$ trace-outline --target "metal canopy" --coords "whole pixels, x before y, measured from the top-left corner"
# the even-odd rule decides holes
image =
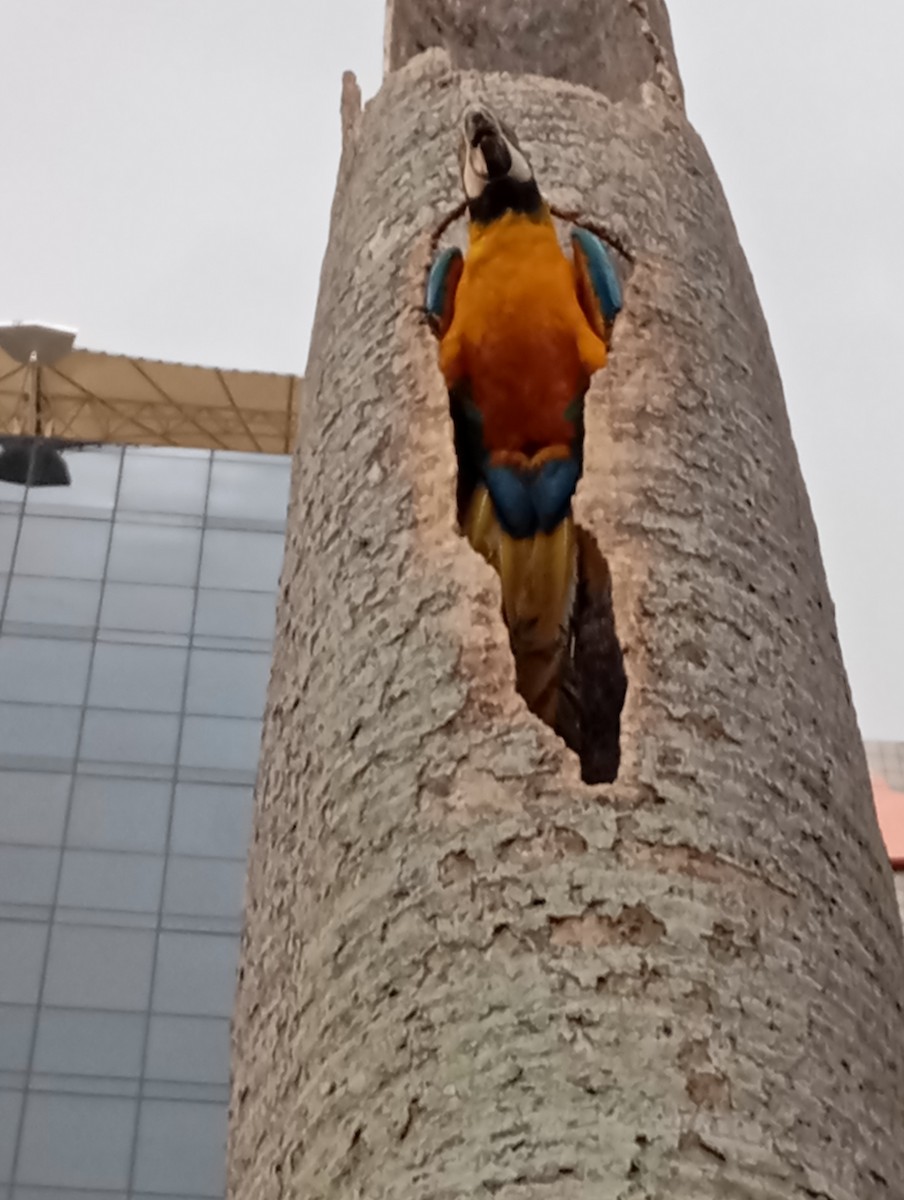
[[[292,452],[302,380],[296,376],[203,367],[82,350],[72,350],[73,332],[42,325],[0,325],[0,434],[41,435],[73,441],[131,443],[284,454]]]

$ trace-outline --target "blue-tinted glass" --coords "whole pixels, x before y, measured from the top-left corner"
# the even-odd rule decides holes
[[[212,469],[208,515],[217,518],[262,521],[281,525],[285,522],[289,488],[290,460],[274,462],[251,455],[246,461],[229,461],[215,456]]]
[[[85,1189],[123,1189],[127,1182],[136,1101],[89,1096],[51,1095],[31,1093],[27,1102],[17,1177],[22,1183]]]
[[[133,1077],[140,1074],[145,1015],[44,1008],[39,1019],[35,1052],[34,1071],[70,1075],[99,1075],[115,1077]]]
[[[58,903],[64,907],[104,909],[132,912],[154,912],[159,906],[164,864],[163,857],[102,851],[74,850],[67,849],[63,856]]]
[[[137,709],[174,713],[181,709],[187,651],[175,648],[109,643],[98,643],[96,650],[88,699],[88,703],[93,707]]]
[[[225,1189],[225,1157],[227,1118],[226,1106],[184,1102],[147,1100],[143,1103],[140,1116],[135,1181],[136,1189],[157,1193],[180,1193],[203,1197],[220,1197]]]
[[[16,1138],[22,1103],[22,1093],[10,1091],[0,1091],[0,1182],[8,1182],[11,1178]]]
[[[0,845],[0,903],[14,905],[51,905],[54,893],[60,853],[55,849]],[[0,970],[5,969],[5,964],[0,963]]]
[[[91,642],[76,640],[10,637],[3,637],[0,641],[0,700],[76,705],[83,703],[91,654]]]
[[[204,510],[209,471],[209,459],[205,457],[177,458],[172,456],[162,457],[127,451],[124,464],[119,500],[120,511],[137,511],[200,516]]]
[[[194,598],[193,589],[161,585],[108,583],[105,589],[100,619],[101,629],[182,634],[190,633]]]
[[[32,577],[16,575],[11,582],[5,620],[41,625],[60,626],[95,627],[102,584],[97,581]]]
[[[21,484],[0,481],[0,511],[11,511],[15,509],[21,509],[24,503],[26,490]]]
[[[192,586],[197,576],[201,537],[200,529],[187,527],[132,523],[119,520],[114,527],[109,566],[109,578],[114,581]]]
[[[52,932],[44,1000],[49,1005],[79,1008],[106,1008],[127,1011],[143,1010],[147,1004],[155,935],[151,931],[56,925]]]
[[[0,573],[5,574],[10,570],[19,522],[19,517],[0,513]]]
[[[201,588],[199,592],[195,624],[196,635],[268,640],[273,638],[275,623],[275,598],[270,592],[229,591]]]
[[[73,450],[65,452],[65,460],[72,481],[68,487],[34,488],[29,490],[26,502],[26,513],[48,513],[65,515],[96,516],[109,519],[114,506],[120,464],[121,448],[112,447],[100,449]]]
[[[0,961],[3,965],[0,975],[0,1003],[19,1004],[33,1004],[38,998],[45,946],[48,931],[46,924],[0,920]]]
[[[127,448],[127,454],[136,456],[149,457],[164,462],[180,459],[201,459],[207,462],[211,456],[212,450],[194,447],[169,445],[159,446],[133,445]]]
[[[80,758],[84,762],[127,763],[151,765],[168,765],[173,763],[176,749],[179,717],[151,713],[119,712],[104,710],[89,710],[86,714]]]
[[[245,720],[221,717],[186,716],[183,729],[183,737],[180,756],[180,764],[185,767],[254,771],[257,766],[260,747],[261,721]]]
[[[162,852],[165,848],[171,786],[163,782],[86,775],[77,777],[67,837],[69,846],[114,850]]]
[[[186,711],[192,713],[259,718],[263,714],[270,671],[270,655],[261,653],[195,650],[191,655],[186,703]]]
[[[253,807],[253,792],[251,788],[182,783],[177,786],[170,847],[177,853],[242,858],[247,854]]]
[[[164,898],[164,911],[168,914],[230,918],[237,919],[241,916],[244,896],[245,862],[205,858],[189,858],[171,854],[168,865]]]
[[[81,712],[79,708],[7,703],[0,703],[0,754],[9,757],[44,758],[51,762],[70,763],[75,754]]]
[[[32,772],[0,771],[0,841],[17,844],[56,845],[61,842],[70,782],[70,775]]]
[[[238,939],[230,936],[197,933],[163,932],[160,937],[152,1007],[156,1012],[189,1015],[230,1016],[233,1004],[238,956]]]
[[[225,529],[207,529],[204,538],[200,583],[202,587],[260,591],[274,594],[277,587],[284,549],[284,535],[280,533],[247,532]]]
[[[99,579],[103,577],[110,527],[106,522],[79,519],[27,516],[23,518],[21,534],[16,556],[15,571],[19,574],[85,579]]]
[[[35,1010],[32,1006],[0,1005],[0,1071],[24,1071],[27,1067],[29,1050]]]
[[[146,1074],[151,1079],[218,1084],[228,1084],[230,1059],[229,1021],[224,1019],[151,1015]]]

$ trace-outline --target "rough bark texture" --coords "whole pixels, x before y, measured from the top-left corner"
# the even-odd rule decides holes
[[[734,227],[708,157],[673,96],[655,81],[605,95],[566,81],[457,73],[436,49],[395,70],[361,116],[346,86],[346,137],[308,371],[250,867],[246,929],[235,1025],[229,1191],[237,1199],[544,1197],[559,1200],[889,1200],[901,1197],[904,1169],[901,935],[808,502],[800,477],[769,339]],[[481,96],[512,117],[550,199],[616,230],[635,258],[612,360],[589,396],[586,465],[577,511],[609,556],[629,680],[619,780],[606,788],[581,785],[575,760],[516,696],[495,576],[454,532],[454,465],[446,396],[419,308],[434,226],[458,199],[454,128],[465,100]],[[642,7],[610,0],[614,22]]]
[[[427,48],[445,48],[455,69],[539,74],[596,89],[616,101],[632,95],[636,100],[643,82],[657,83],[676,102],[684,101],[667,12],[662,0],[560,0],[550,3],[505,0],[387,0],[385,67],[393,71]]]

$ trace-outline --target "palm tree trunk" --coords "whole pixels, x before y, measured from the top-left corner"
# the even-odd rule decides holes
[[[345,142],[307,374],[250,866],[247,919],[235,1023],[229,1190],[235,1199],[554,1197],[558,1200],[897,1200],[904,1180],[904,981],[900,928],[814,529],[766,327],[727,206],[705,149],[686,119],[664,11],[657,0],[559,0],[552,37],[533,28],[550,7],[539,0],[393,0],[388,17],[388,76],[363,113],[350,79],[343,96]],[[454,130],[464,102],[480,95],[512,119],[552,203],[610,231],[626,252],[626,303],[610,364],[588,397],[586,465],[577,512],[608,557],[629,683],[616,784],[587,787],[571,754],[517,697],[495,576],[453,529],[455,474],[446,396],[419,308],[435,228],[458,200]],[[478,74],[494,65],[533,75]]]

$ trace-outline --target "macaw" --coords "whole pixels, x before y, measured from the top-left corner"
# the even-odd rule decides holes
[[[513,131],[487,106],[470,106],[462,117],[459,162],[469,221],[468,255],[453,247],[439,254],[427,279],[426,314],[439,343],[439,364],[448,388],[458,466],[457,511],[461,531],[500,575],[504,615],[515,660],[517,688],[531,709],[573,744],[568,730],[581,722],[565,667],[582,566],[608,589],[608,568],[591,539],[574,524],[571,501],[583,470],[584,397],[592,375],[606,364],[613,326],[622,304],[619,280],[604,244],[589,231],[576,227],[571,234],[571,260],[561,249],[549,207],[543,200],[528,159]]]

